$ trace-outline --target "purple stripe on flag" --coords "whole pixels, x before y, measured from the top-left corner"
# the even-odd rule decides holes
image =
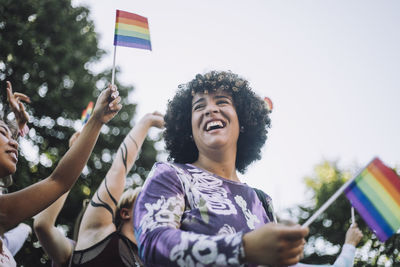
[[[372,204],[363,194],[353,182],[348,188],[345,192],[347,197],[367,224],[373,230],[380,241],[383,242],[387,240],[393,233],[392,229],[382,217]]]
[[[137,48],[143,49],[152,50],[151,47],[151,45],[147,44],[140,44],[127,42],[119,41],[118,40],[113,44],[115,45],[128,47]]]
[[[120,35],[115,34],[117,35],[114,35],[114,45],[119,45],[129,47],[139,48],[151,50],[151,44],[150,40],[142,39],[143,38],[132,37]]]

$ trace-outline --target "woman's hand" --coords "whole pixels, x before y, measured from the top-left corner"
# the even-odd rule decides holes
[[[97,120],[99,122],[104,124],[111,120],[119,111],[122,107],[120,103],[122,97],[119,97],[119,93],[115,85],[109,85],[106,89],[102,91],[97,100],[92,114],[91,119]]]
[[[29,116],[25,109],[24,105],[23,105],[22,101],[25,102],[30,103],[30,98],[24,94],[17,92],[13,93],[11,82],[7,81],[7,99],[9,103],[11,109],[15,115],[19,130],[23,130],[25,125],[29,120]]]
[[[164,115],[157,111],[152,112],[154,113],[149,113],[144,116],[143,119],[148,121],[150,125],[150,127],[156,127],[160,129],[162,129],[163,128],[165,123],[164,120]]]
[[[304,238],[308,233],[310,229],[297,226],[286,226],[281,224],[269,223],[251,232],[244,234],[243,238],[243,242],[245,253],[245,261],[250,263],[276,265],[292,265],[297,263],[302,255],[305,242]]]
[[[358,227],[356,223],[355,223],[353,224],[352,224],[348,230],[347,229],[345,240],[345,244],[349,244],[354,246],[356,247],[360,241],[363,236],[362,232],[361,231]]]

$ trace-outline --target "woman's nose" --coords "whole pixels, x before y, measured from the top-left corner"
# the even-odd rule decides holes
[[[208,104],[206,109],[205,110],[205,115],[209,116],[210,115],[213,113],[218,113],[219,111],[219,109],[217,105],[215,104]]]

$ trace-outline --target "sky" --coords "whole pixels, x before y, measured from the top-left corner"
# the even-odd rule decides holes
[[[248,1],[230,0],[214,0],[192,1],[178,0],[160,1],[112,0],[74,0],[73,5],[87,5],[99,36],[100,47],[108,52],[101,62],[91,67],[94,72],[112,66],[113,44],[116,8],[148,17],[153,51],[121,47],[116,48],[116,62],[122,72],[116,77],[121,83],[136,87],[129,99],[139,105],[135,121],[145,114],[157,110],[165,114],[168,99],[173,97],[178,85],[190,81],[198,73],[204,73],[211,70],[230,70],[247,79],[257,95],[270,97],[275,105],[271,115],[272,123],[267,142],[262,150],[262,159],[248,168],[241,180],[252,186],[262,189],[272,197],[277,211],[309,201],[303,177],[313,175],[315,165],[325,160],[336,161],[341,168],[356,169],[366,165],[374,156],[378,156],[391,167],[400,166],[400,53],[400,1],[342,0],[314,1],[308,0],[286,1],[252,0]]]

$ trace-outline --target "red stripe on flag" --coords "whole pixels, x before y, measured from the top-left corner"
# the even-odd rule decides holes
[[[142,22],[147,23],[149,23],[148,22],[147,18],[141,16],[136,14],[120,10],[116,10],[116,17],[119,18],[117,17],[125,18]]]
[[[380,171],[382,173],[386,176],[391,183],[394,188],[396,188],[397,191],[400,192],[400,179],[398,175],[390,168],[383,164],[383,163],[379,158],[375,158],[373,162],[374,164]]]

